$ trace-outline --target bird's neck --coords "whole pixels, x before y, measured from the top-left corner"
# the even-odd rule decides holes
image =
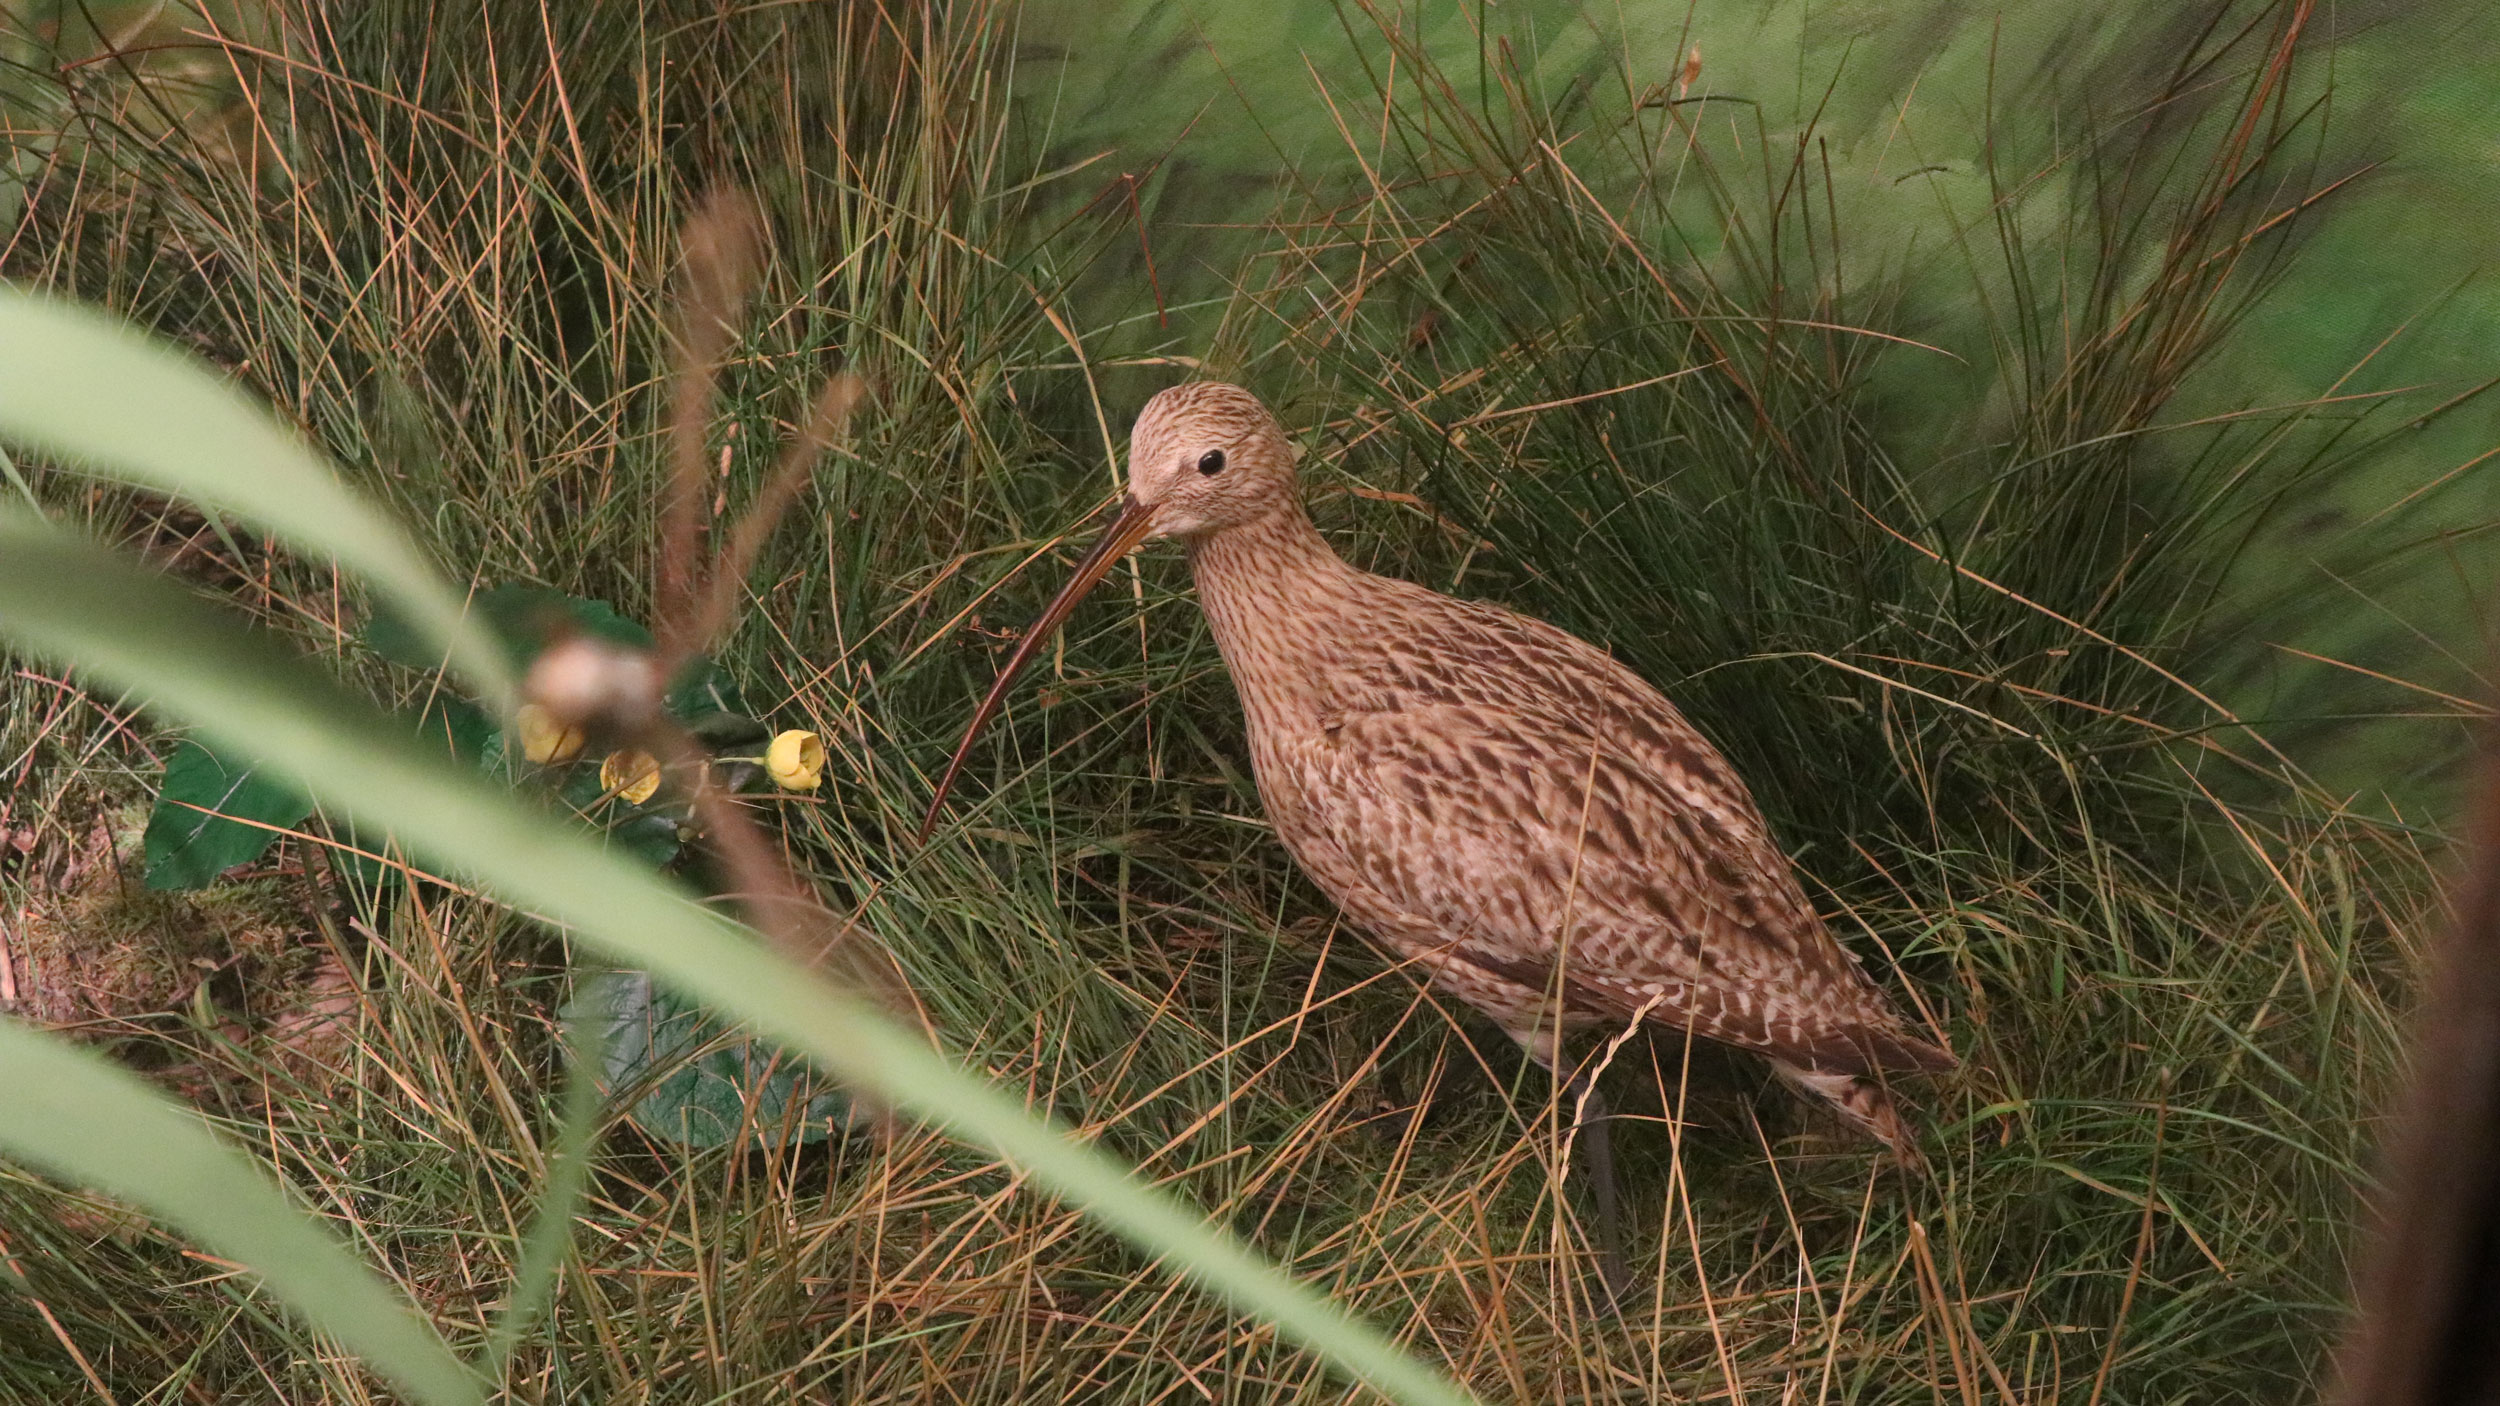
[[[1301,672],[1295,666],[1326,643],[1360,573],[1336,554],[1297,504],[1253,522],[1233,526],[1192,542],[1189,554],[1198,591],[1218,645],[1238,681],[1258,676],[1281,677]]]

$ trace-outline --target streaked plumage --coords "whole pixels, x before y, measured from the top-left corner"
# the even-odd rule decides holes
[[[968,745],[1023,660],[1108,565],[1145,536],[1179,536],[1187,545],[1201,601],[1242,700],[1260,796],[1282,844],[1349,918],[1452,995],[1484,1011],[1550,1066],[1572,1030],[1645,1019],[1767,1056],[1782,1074],[1915,1163],[1915,1141],[1883,1090],[1885,1075],[1951,1068],[1952,1056],[1908,1030],[1875,985],[1820,921],[1740,778],[1660,693],[1602,651],[1541,621],[1352,568],[1318,534],[1300,504],[1290,447],[1272,416],[1245,390],[1204,382],[1167,390],[1148,403],[1133,432],[1128,508],[1026,640],[964,739]]]

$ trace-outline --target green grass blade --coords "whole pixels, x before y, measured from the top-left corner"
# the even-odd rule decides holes
[[[488,1377],[501,1381],[512,1354],[552,1298],[557,1275],[570,1254],[572,1239],[604,1110],[598,1074],[603,1054],[598,1038],[576,1021],[566,1029],[566,1079],[546,1183],[513,1274],[514,1287],[481,1353],[481,1366]]]
[[[765,950],[747,930],[702,908],[658,876],[609,855],[589,835],[530,810],[483,778],[423,753],[386,719],[327,678],[183,592],[117,559],[100,547],[19,516],[0,516],[0,634],[152,699],[160,710],[195,724],[217,742],[303,784],[330,811],[395,835],[436,863],[469,875],[624,962],[645,968],[820,1061],[840,1077],[1020,1166],[1040,1184],[1398,1402],[1447,1406],[1467,1398],[1326,1298],[1289,1278],[1093,1149],[1080,1146],[1001,1091],[954,1067],[871,1005]]]
[[[251,522],[303,550],[355,570],[396,603],[490,700],[508,692],[507,665],[484,632],[464,623],[462,599],[385,514],[346,485],[318,453],[205,365],[99,311],[0,286],[0,434],[133,483],[183,498]]]
[[[214,1136],[199,1119],[103,1058],[6,1018],[0,1020],[0,1149],[70,1180],[147,1208],[216,1253],[252,1267],[271,1289],[418,1401],[445,1406],[481,1401],[480,1384],[394,1290],[284,1195],[265,1169]]]

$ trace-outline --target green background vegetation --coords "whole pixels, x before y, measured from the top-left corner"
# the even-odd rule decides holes
[[[721,657],[760,712],[815,726],[837,752],[822,803],[783,810],[794,854],[895,952],[948,1045],[1493,1399],[2285,1400],[2311,1388],[2342,1297],[2355,1208],[2487,661],[2493,300],[2481,234],[2500,204],[2475,8],[1818,6],[1251,8],[369,4],[9,9],[4,275],[106,305],[224,366],[381,495],[456,577],[538,583],[647,610],[674,230],[707,182],[742,183],[768,208],[771,263],[711,441],[733,507],[826,370],[863,370],[879,395],[767,553]],[[1749,778],[1840,932],[1968,1064],[1921,1091],[1938,1179],[1905,1189],[1740,1061],[1642,1038],[1614,1066],[1644,1294],[1606,1320],[1552,1152],[1550,1091],[1483,1030],[1365,955],[1265,834],[1224,675],[1168,554],[1117,577],[983,752],[954,828],[923,853],[907,837],[953,729],[1053,574],[1050,543],[1109,491],[1126,419],[1148,392],[1197,367],[1254,386],[1302,433],[1315,515],[1358,562],[1540,613],[1611,647],[1676,696]],[[0,886],[18,946],[110,931],[119,962],[218,970],[43,1014],[106,1044],[254,1149],[470,1351],[493,1336],[559,1130],[569,942],[507,909],[446,890],[344,904],[300,841],[204,911],[134,895],[112,862],[173,741],[31,664],[0,681],[8,836],[30,835]],[[616,1122],[600,1140],[553,1294],[500,1380],[512,1400],[1339,1398],[1315,1362],[933,1132],[693,1152]],[[0,1171],[0,1391],[24,1398],[361,1400],[371,1381],[170,1236],[94,1194]],[[356,583],[222,520],[25,457],[6,490],[147,556],[398,706],[434,685],[361,649]]]

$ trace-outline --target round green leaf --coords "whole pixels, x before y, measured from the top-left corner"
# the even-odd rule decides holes
[[[312,801],[296,789],[247,765],[231,762],[197,741],[185,741],[172,754],[143,838],[146,886],[157,889],[191,889],[207,885],[229,868],[257,859],[286,830],[299,825],[312,810]]]

